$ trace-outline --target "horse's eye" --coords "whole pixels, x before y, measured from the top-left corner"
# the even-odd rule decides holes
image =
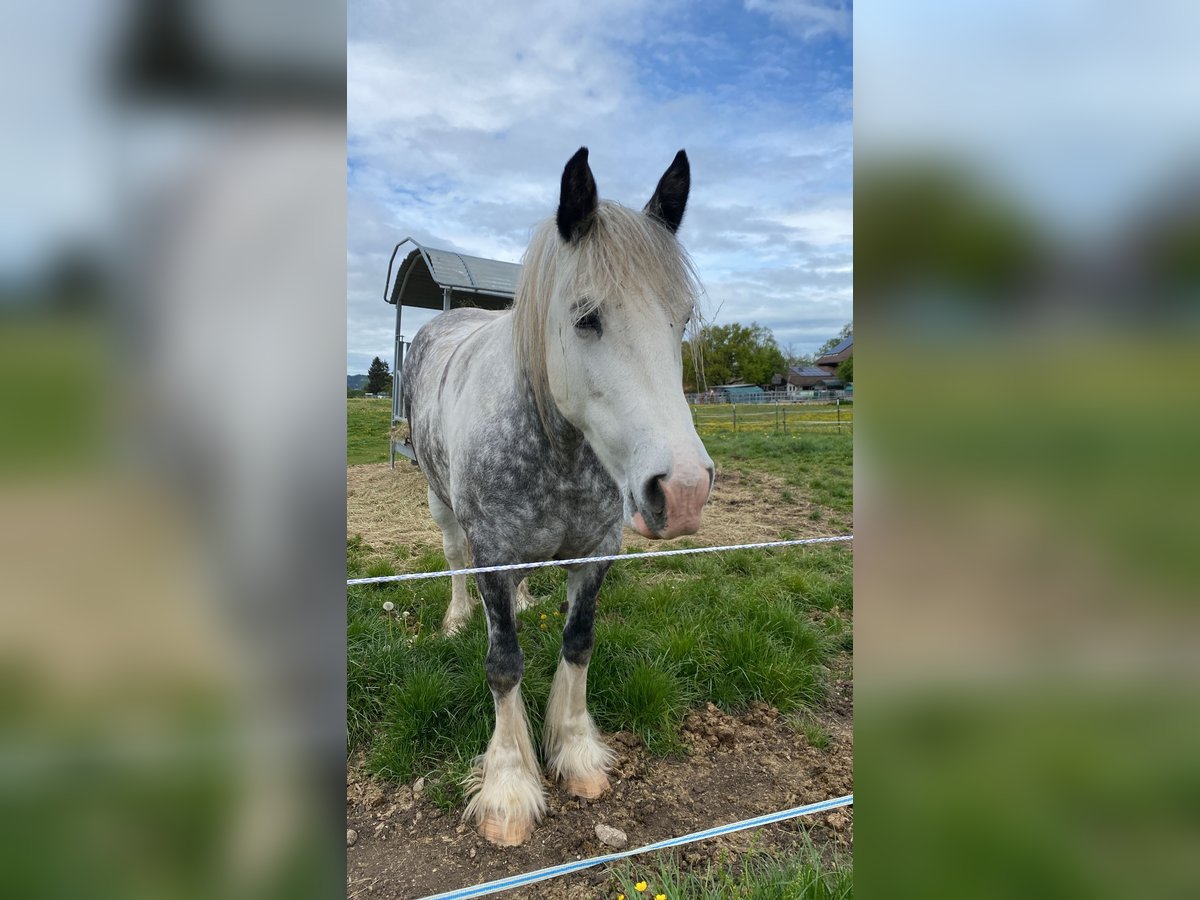
[[[578,319],[575,323],[575,328],[584,331],[593,331],[597,333],[601,332],[601,324],[599,314],[595,311],[591,311]]]

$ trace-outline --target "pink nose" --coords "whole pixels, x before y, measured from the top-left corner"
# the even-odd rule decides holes
[[[632,518],[633,527],[645,537],[653,539],[666,539],[694,533],[700,529],[703,509],[709,495],[713,478],[711,470],[697,466],[693,469],[673,472],[670,478],[653,478],[646,495],[656,495],[660,502],[651,504],[651,508],[657,507],[662,510],[662,515],[652,515],[653,528],[640,511],[635,513]]]

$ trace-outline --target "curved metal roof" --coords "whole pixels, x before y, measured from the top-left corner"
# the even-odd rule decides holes
[[[521,265],[476,257],[451,251],[422,246],[410,237],[395,246],[388,272],[388,284],[385,288],[385,299],[388,303],[420,308],[439,309],[444,308],[444,291],[450,290],[451,307],[472,306],[494,309],[505,309],[514,298]],[[406,242],[414,246],[401,263],[392,282],[391,273],[396,254]]]

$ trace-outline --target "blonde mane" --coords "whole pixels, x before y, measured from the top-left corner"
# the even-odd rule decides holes
[[[663,302],[681,319],[692,313],[701,290],[691,260],[668,228],[650,216],[609,201],[601,201],[585,236],[570,245],[561,239],[552,217],[539,224],[523,257],[512,311],[513,347],[517,367],[529,380],[543,430],[549,435],[549,412],[552,407],[546,365],[546,321],[550,303],[559,293],[570,298],[579,316],[604,309],[607,302],[617,298],[640,303]],[[694,315],[689,331],[694,333],[698,318]]]

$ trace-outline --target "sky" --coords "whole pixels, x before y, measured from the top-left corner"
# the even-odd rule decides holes
[[[1200,4],[1187,0],[1163,0],[1147,6],[1119,0],[1007,0],[1001,3],[951,3],[944,0],[907,0],[903,3],[874,3],[854,24],[858,55],[856,103],[860,157],[929,155],[962,161],[1010,194],[1015,203],[1067,238],[1092,238],[1126,221],[1181,178],[1195,178],[1200,122],[1196,100],[1196,36],[1200,29]]]
[[[679,238],[692,257],[704,288],[701,306],[712,323],[755,322],[769,327],[782,348],[809,354],[852,319],[852,53],[849,2],[617,0],[602,4],[564,4],[547,0],[488,3],[486,15],[478,3],[350,0],[348,16],[348,275],[347,372],[364,373],[376,354],[391,363],[395,309],[382,300],[388,261],[393,246],[408,235],[429,246],[518,263],[536,223],[554,214],[563,165],[580,146],[586,146],[601,197],[641,209],[678,149],[687,149],[692,171],[691,197]],[[403,330],[408,339],[435,313],[405,308]]]

